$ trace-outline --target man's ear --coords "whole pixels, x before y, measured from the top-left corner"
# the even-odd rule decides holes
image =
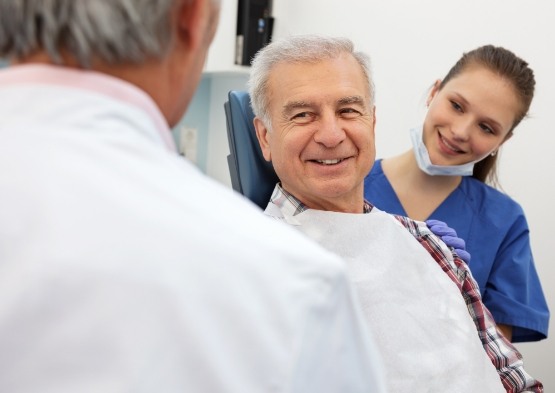
[[[218,9],[212,5],[212,0],[187,0],[183,1],[178,1],[177,7],[177,21],[178,39],[189,49],[194,49],[206,46],[214,35],[211,29],[215,29],[217,25],[219,14]]]
[[[272,138],[268,129],[260,118],[255,117],[253,121],[256,132],[256,135],[262,151],[264,157],[266,161],[271,162],[271,157],[270,143],[269,139]]]
[[[428,107],[435,96],[439,91],[441,83],[441,80],[439,79],[435,81],[431,88],[426,102],[426,106]]]

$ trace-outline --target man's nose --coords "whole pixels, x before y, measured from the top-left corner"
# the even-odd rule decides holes
[[[338,145],[346,138],[346,134],[342,126],[341,121],[335,114],[327,114],[322,116],[317,129],[314,135],[314,140],[319,143],[327,147],[334,147]]]

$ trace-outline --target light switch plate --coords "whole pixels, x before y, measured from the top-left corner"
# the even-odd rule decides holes
[[[184,125],[179,128],[179,153],[194,163],[196,163],[197,159],[197,148],[198,132],[196,128],[190,127]]]

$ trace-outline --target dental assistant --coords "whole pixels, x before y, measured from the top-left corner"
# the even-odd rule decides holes
[[[413,148],[398,156],[376,161],[365,181],[365,198],[386,212],[408,216],[417,220],[435,219],[443,221],[456,230],[459,237],[466,239],[466,249],[472,256],[469,266],[480,288],[483,299],[503,333],[514,342],[538,341],[547,337],[549,318],[549,312],[536,269],[531,249],[528,224],[522,208],[517,202],[495,188],[497,151],[513,134],[515,128],[528,112],[534,93],[535,81],[533,72],[526,62],[504,48],[486,45],[464,54],[443,80],[435,82],[427,100],[428,110],[422,126],[410,130]]]

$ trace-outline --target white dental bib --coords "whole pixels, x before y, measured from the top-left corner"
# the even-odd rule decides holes
[[[414,237],[394,217],[375,208],[368,214],[352,214],[307,210],[295,216],[285,216],[276,205],[270,204],[266,210],[266,214],[285,220],[331,251],[342,256],[347,263],[350,276],[355,284],[366,320],[380,349],[384,364],[389,391],[393,393],[444,392],[456,393],[479,392],[505,392],[495,368],[485,352],[472,319],[459,289]]]

